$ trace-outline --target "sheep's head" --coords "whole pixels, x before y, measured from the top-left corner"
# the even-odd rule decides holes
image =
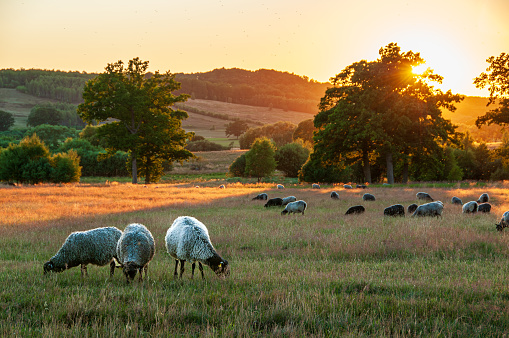
[[[281,213],[281,215],[284,215],[288,213],[289,211],[286,209],[284,209]]]
[[[45,263],[43,267],[44,272],[45,276],[48,272],[54,271],[52,272],[60,272],[66,269],[64,268],[66,267],[59,267],[55,266],[55,264],[51,261],[49,261]]]
[[[222,277],[228,277],[230,273],[230,271],[228,261],[224,260],[219,263],[220,264],[215,265],[211,265],[212,270],[216,273],[217,276]]]
[[[505,222],[501,221],[500,223],[496,223],[496,227],[497,231],[501,231],[499,232],[503,231],[504,228],[508,227],[508,226]]]
[[[124,275],[125,275],[128,283],[131,281],[129,280],[133,280],[138,270],[138,266],[133,262],[127,262],[122,267]]]

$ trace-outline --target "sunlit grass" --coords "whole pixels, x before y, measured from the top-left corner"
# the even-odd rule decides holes
[[[481,187],[391,187],[346,190],[339,186],[316,190],[301,185],[278,191],[272,183],[248,184],[233,183],[222,189],[211,187],[194,188],[187,185],[155,185],[146,187],[120,184],[18,187],[1,188],[0,233],[0,305],[0,333],[4,336],[175,336],[502,336],[509,334],[509,249],[509,234],[496,232],[494,224],[508,208],[506,184]],[[102,226],[116,226],[122,229],[131,222],[142,222],[152,231],[156,242],[156,254],[149,267],[149,277],[142,285],[137,282],[127,285],[119,269],[110,280],[108,268],[89,266],[89,277],[82,279],[78,268],[43,277],[42,266],[57,250],[70,232]],[[182,215],[192,215],[207,224],[213,244],[220,254],[231,263],[231,276],[225,280],[217,279],[209,268],[205,268],[205,282],[198,278],[191,280],[189,264],[181,281],[173,279],[173,262],[164,251],[164,234],[175,218]],[[383,218],[383,208],[398,202],[406,206],[417,201],[414,194],[423,190],[445,204],[443,218]],[[268,192],[269,198],[293,195],[309,203],[305,215],[280,216],[281,208],[263,208],[264,201],[251,201],[260,192]],[[465,201],[477,199],[482,192],[489,192],[493,206],[491,215],[462,215],[460,206],[454,206],[449,202],[453,195]],[[364,204],[367,213],[355,216],[344,216],[346,209],[353,204]],[[368,203],[361,200],[365,191],[374,194],[378,200]],[[339,191],[340,200],[330,200],[331,190]]]

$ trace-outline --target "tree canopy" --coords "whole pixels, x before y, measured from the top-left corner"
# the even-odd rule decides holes
[[[0,110],[0,131],[5,131],[9,130],[9,128],[13,126],[15,122],[13,115],[11,113]]]
[[[363,60],[346,67],[343,71],[331,79],[333,86],[327,90],[320,103],[320,112],[315,116],[314,125],[318,130],[315,135],[314,160],[318,158],[325,165],[351,164],[362,162],[365,181],[371,182],[370,162],[381,155],[387,159],[387,180],[393,184],[393,154],[398,154],[405,167],[413,154],[431,154],[443,142],[452,140],[455,136],[455,128],[450,121],[443,119],[440,108],[446,108],[454,112],[453,102],[459,102],[462,97],[449,91],[445,93],[429,84],[431,82],[441,82],[443,78],[429,69],[422,74],[414,74],[412,68],[426,62],[418,54],[411,51],[403,53],[394,42],[379,50],[380,58],[370,62]]]
[[[113,152],[119,150],[130,152],[132,167],[132,183],[137,183],[138,171],[138,162],[140,162],[141,176],[145,176],[145,182],[150,183],[161,174],[162,161],[181,161],[193,157],[192,153],[185,149],[186,141],[193,133],[186,133],[181,127],[182,120],[188,117],[186,112],[170,108],[177,102],[185,102],[189,95],[183,94],[176,96],[171,93],[179,89],[180,85],[169,71],[163,74],[157,72],[147,75],[148,61],[141,61],[138,57],[128,61],[127,68],[122,61],[106,65],[105,72],[87,82],[83,94],[84,103],[79,105],[78,112],[87,123],[110,121],[97,130],[98,136],[105,139],[109,151]]]
[[[484,115],[477,118],[476,124],[479,128],[483,125],[497,124],[502,126],[509,125],[509,54],[502,53],[497,57],[492,56],[485,61],[491,64],[486,70],[487,71],[482,73],[473,81],[477,88],[483,88],[488,87],[490,95],[488,103],[488,106],[498,103],[498,106],[489,111]]]

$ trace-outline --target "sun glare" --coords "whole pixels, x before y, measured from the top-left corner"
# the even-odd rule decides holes
[[[412,68],[412,73],[416,75],[422,75],[428,68],[426,64],[424,63],[417,66],[413,67]]]

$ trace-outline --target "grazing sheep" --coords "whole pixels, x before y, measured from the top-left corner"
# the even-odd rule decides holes
[[[365,208],[361,205],[356,205],[358,206],[353,206],[348,209],[345,214],[345,215],[356,214],[360,214],[365,212]]]
[[[376,200],[374,195],[367,193],[363,195],[362,199],[365,201],[374,201]]]
[[[259,194],[255,197],[251,200],[266,200],[268,199],[268,195],[265,193],[260,193],[262,194]]]
[[[87,265],[92,264],[100,266],[104,266],[110,263],[110,276],[114,275],[115,263],[114,258],[118,260],[116,249],[117,243],[122,234],[120,230],[115,227],[103,227],[85,231],[79,231],[71,233],[67,238],[55,256],[43,265],[44,275],[51,271],[58,272],[80,265],[81,265],[81,276],[87,275]]]
[[[284,189],[285,188],[284,185],[280,184],[278,184],[277,187],[277,189]]]
[[[501,219],[500,223],[496,223],[496,227],[497,231],[503,231],[504,228],[509,227],[509,211],[505,211]]]
[[[132,223],[127,226],[124,231],[117,244],[117,256],[122,267],[124,275],[126,276],[127,283],[134,279],[137,272],[139,272],[139,281],[143,282],[142,271],[145,270],[145,279],[147,276],[148,265],[155,253],[155,244],[154,239],[150,231],[143,224]]]
[[[403,205],[399,204],[395,204],[384,209],[384,216],[405,216],[405,209]]]
[[[482,193],[484,194],[480,195],[479,199],[477,201],[478,204],[485,203],[489,202],[489,195],[486,193]]]
[[[459,205],[463,205],[462,201],[461,200],[461,199],[455,196],[453,198],[452,196],[451,202],[452,204]]]
[[[365,185],[361,185],[357,184],[356,187],[356,188],[365,189],[368,187]]]
[[[312,184],[312,189],[320,189],[320,185],[318,184]]]
[[[407,209],[407,211],[409,214],[413,214],[418,207],[418,205],[414,203],[414,204],[409,205]]]
[[[296,197],[294,196],[289,196],[284,198],[283,197],[282,206],[284,206],[288,204],[288,203],[297,201]]]
[[[270,198],[264,206],[265,207],[282,206],[283,204],[283,199],[281,198],[272,198],[271,200]]]
[[[478,203],[475,201],[471,201],[466,203],[465,203],[462,208],[462,212],[465,213],[476,213],[478,210]]]
[[[333,199],[339,199],[339,195],[336,191],[332,191],[330,197]]]
[[[219,276],[229,276],[229,266],[228,261],[224,260],[216,251],[211,243],[208,231],[205,225],[195,218],[188,216],[181,216],[175,219],[173,223],[167,231],[165,238],[165,243],[168,254],[176,260],[175,265],[174,276],[177,277],[177,268],[180,261],[180,274],[179,278],[183,277],[185,261],[192,262],[192,278],[194,277],[195,263],[198,262],[200,272],[204,280],[204,276],[202,263],[208,266]]]
[[[487,203],[482,203],[478,205],[478,212],[486,213],[490,213],[491,209],[491,204]]]
[[[294,213],[302,213],[303,216],[304,214],[305,209],[306,211],[307,204],[305,201],[301,200],[297,201],[296,201],[288,203],[285,208],[281,213],[281,215],[289,214]]]
[[[416,195],[417,199],[420,200],[424,200],[429,202],[433,202],[434,201],[428,193],[422,192],[418,192]]]
[[[352,186],[347,184],[346,184],[342,186],[344,187],[342,188],[347,189],[352,189]]]
[[[442,216],[442,212],[444,207],[442,202],[440,201],[434,201],[436,202],[431,202],[418,206],[414,213],[413,213],[411,217],[415,217],[417,216],[421,217],[426,216],[433,216],[440,217]]]
[[[225,189],[225,185],[223,184],[218,187],[221,189]]]

